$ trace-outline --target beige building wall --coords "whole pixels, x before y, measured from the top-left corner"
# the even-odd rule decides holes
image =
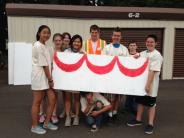
[[[98,20],[92,19],[78,19],[56,18],[34,17],[17,17],[9,16],[8,19],[8,28],[9,42],[32,42],[36,41],[35,36],[36,33],[39,26],[43,24],[48,25],[51,29],[52,34],[60,32],[61,33],[66,31],[71,33],[72,34],[79,34],[84,38],[82,39],[87,39],[89,36],[89,28],[92,24],[96,24],[101,27],[114,27],[118,26],[122,28],[164,28],[164,35],[163,40],[164,38],[163,47],[163,54],[164,60],[162,74],[162,79],[172,79],[173,67],[173,63],[175,32],[175,28],[184,28],[184,21],[174,21],[142,20],[104,20],[96,19]],[[48,44],[52,45],[51,38]]]

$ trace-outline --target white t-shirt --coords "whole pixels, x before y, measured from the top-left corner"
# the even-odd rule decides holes
[[[148,58],[149,60],[149,70],[155,71],[154,77],[152,85],[151,91],[149,96],[153,97],[157,97],[158,91],[159,81],[159,77],[162,65],[163,59],[160,53],[160,52],[155,49],[154,51],[150,52],[149,52],[146,50],[140,53],[141,56],[144,57]]]
[[[128,49],[123,45],[121,43],[119,48],[115,48],[112,44],[113,43],[106,45],[107,46],[103,49],[102,53],[103,55],[118,56],[129,56],[129,52]]]
[[[92,41],[92,43],[93,53],[95,53],[97,48],[97,41],[95,42]]]
[[[71,48],[67,48],[69,49],[65,49],[64,52],[69,53],[76,53],[72,51]],[[85,53],[84,50],[81,49],[82,52]],[[78,51],[77,53],[79,53]]]
[[[93,93],[93,102],[95,103],[97,101],[101,101],[104,105],[105,106],[111,105],[110,104],[106,98],[100,94],[98,93]],[[80,100],[81,106],[81,111],[84,112],[87,107],[88,104],[86,98],[81,96]]]
[[[66,53],[75,53],[70,49],[72,48],[68,48],[63,51]]]
[[[132,57],[141,55],[137,52],[134,54],[130,54],[129,52],[129,56]]]
[[[49,66],[49,70],[51,74],[51,70],[52,56],[50,51],[50,47],[41,43],[38,41],[36,42],[35,42],[32,48],[32,67],[31,80],[31,84],[32,90],[44,90],[49,88],[48,81],[48,80],[46,76],[44,71],[43,66]]]

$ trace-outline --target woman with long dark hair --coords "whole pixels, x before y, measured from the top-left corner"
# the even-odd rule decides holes
[[[71,126],[71,113],[70,115],[71,108],[72,96],[74,96],[74,100],[75,114],[74,118],[73,125],[79,125],[79,120],[80,104],[80,93],[76,91],[66,91],[65,94],[65,107],[66,115],[65,126]],[[73,53],[85,53],[82,50],[82,38],[81,36],[77,34],[72,37],[70,45],[71,45],[71,48],[66,49],[64,52]]]
[[[49,48],[46,44],[46,43],[49,39],[51,34],[50,28],[49,27],[45,25],[41,25],[38,30],[37,34],[36,35],[37,42],[34,43],[32,50],[32,67],[31,82],[31,86],[33,93],[32,113],[32,125],[31,132],[38,134],[45,134],[46,130],[44,129],[56,130],[59,128],[50,122],[51,115],[52,115],[56,100],[54,92],[52,88],[54,86],[51,74],[51,55],[49,49]],[[40,108],[41,103],[45,95],[47,95],[48,101],[47,109],[46,114],[46,118],[44,124],[43,123],[43,128],[38,125],[38,115]]]

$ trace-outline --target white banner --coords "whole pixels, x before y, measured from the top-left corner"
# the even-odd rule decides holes
[[[53,72],[54,88],[63,90],[82,91],[92,92],[111,93],[131,95],[146,95],[145,89],[145,85],[147,80],[148,74],[148,59],[142,58],[135,59],[132,57],[118,57],[102,55],[87,55],[79,54],[63,53],[59,52],[54,54]]]

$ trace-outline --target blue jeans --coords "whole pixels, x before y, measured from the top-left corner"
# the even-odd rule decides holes
[[[96,125],[98,127],[100,127],[102,124],[107,122],[108,120],[108,114],[106,113],[104,113],[95,117],[90,116],[86,116],[86,121],[89,126]]]

